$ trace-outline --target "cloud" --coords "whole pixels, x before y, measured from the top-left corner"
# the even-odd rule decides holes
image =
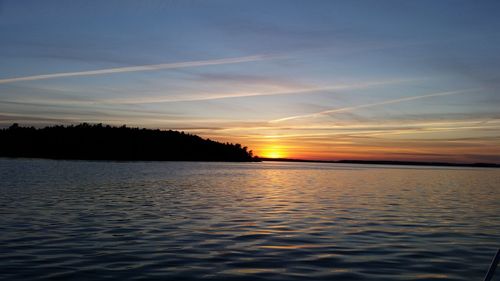
[[[394,84],[409,82],[422,79],[389,79],[385,80],[364,82],[342,83],[335,85],[326,86],[300,87],[293,89],[281,91],[275,91],[261,92],[257,91],[253,92],[242,92],[220,93],[212,93],[207,95],[188,97],[176,97],[172,98],[166,97],[148,97],[130,98],[116,99],[100,100],[104,103],[123,104],[145,104],[162,103],[185,102],[203,101],[224,99],[239,98],[262,96],[290,95],[299,94],[306,94],[330,91],[335,91],[356,89],[380,86]]]
[[[470,89],[466,90],[451,91],[436,93],[416,96],[387,100],[379,102],[373,103],[364,104],[355,106],[347,107],[332,109],[310,114],[299,115],[282,118],[269,121],[271,123],[275,123],[304,118],[312,118],[342,112],[348,112],[360,109],[398,103],[415,100],[428,98],[435,97],[452,95],[459,94],[472,91],[478,89]]]
[[[149,71],[167,69],[174,69],[192,67],[196,67],[214,65],[230,64],[250,62],[263,60],[271,56],[257,55],[249,56],[229,58],[181,62],[158,64],[143,65],[137,66],[122,67],[94,70],[73,72],[69,72],[46,74],[0,79],[0,84],[27,81],[51,79],[57,78],[81,76],[88,76],[108,74],[119,73],[132,72]]]

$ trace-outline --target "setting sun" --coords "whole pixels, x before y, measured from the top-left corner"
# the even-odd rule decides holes
[[[261,156],[267,158],[285,158],[286,156],[286,154],[281,147],[273,146],[272,147],[268,147],[261,150]]]

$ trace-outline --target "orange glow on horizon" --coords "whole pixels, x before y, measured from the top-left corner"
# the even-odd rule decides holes
[[[270,147],[265,147],[261,149],[260,148],[260,152],[259,156],[267,158],[286,158],[288,154],[286,152],[281,146],[268,146]]]
[[[249,134],[242,137],[238,136],[227,137],[219,135],[208,136],[218,141],[240,143],[252,149],[255,156],[272,159],[280,158],[329,161],[348,160],[381,160],[404,161],[439,162],[471,163],[476,162],[498,162],[490,155],[500,155],[500,150],[496,139],[480,139],[445,141],[446,138],[435,140],[434,136],[427,138],[422,137],[418,138],[412,138],[366,137],[337,136],[305,137],[298,136],[288,137],[272,137],[255,134]]]

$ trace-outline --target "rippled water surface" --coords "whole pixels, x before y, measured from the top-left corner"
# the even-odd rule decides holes
[[[139,162],[135,163],[0,159],[0,280],[26,279],[119,280],[144,279],[187,280],[481,280],[496,250],[500,245],[500,170],[492,169],[441,168],[299,163],[227,163]]]

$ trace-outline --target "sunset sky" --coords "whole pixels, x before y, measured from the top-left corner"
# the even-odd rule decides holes
[[[15,123],[37,126],[86,122],[181,130],[220,141],[239,142],[261,156],[313,159],[379,159],[472,162],[500,162],[500,1],[216,1],[187,0],[183,1],[0,1],[0,128]]]

